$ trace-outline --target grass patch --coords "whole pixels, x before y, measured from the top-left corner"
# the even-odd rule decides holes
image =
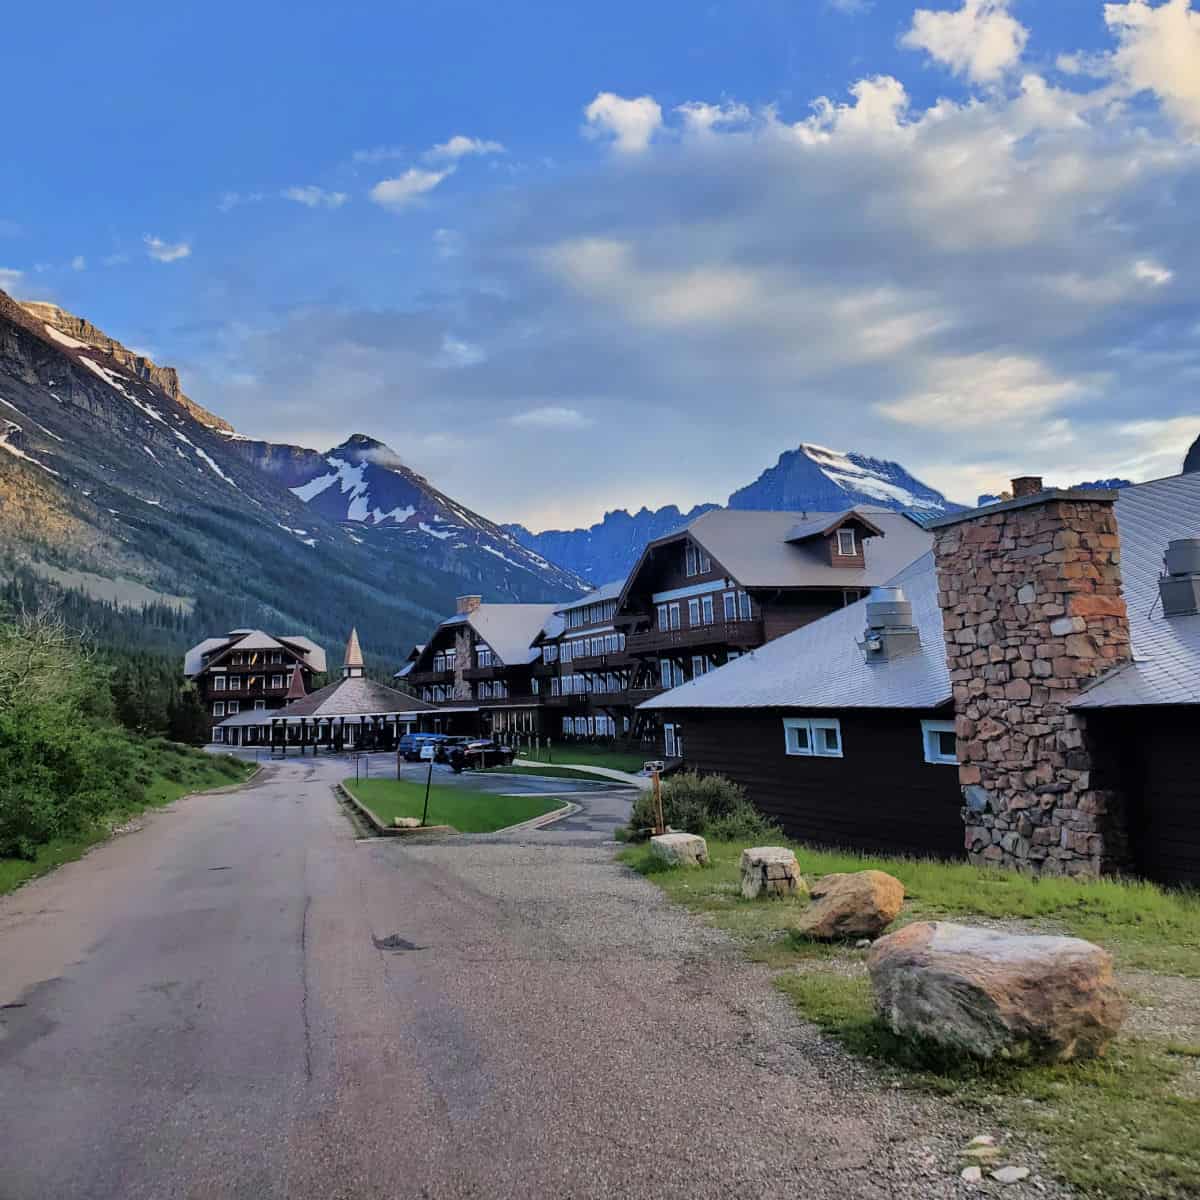
[[[849,945],[814,944],[789,932],[789,917],[802,907],[790,902],[747,902],[740,897],[739,857],[744,844],[709,841],[710,867],[699,870],[663,869],[645,845],[621,850],[619,859],[649,878],[675,900],[741,940],[749,957],[778,971],[773,982],[805,1016],[856,1053],[883,1064],[905,1086],[938,1093],[979,1114],[991,1125],[1036,1134],[1054,1171],[1083,1194],[1113,1200],[1180,1200],[1200,1193],[1200,1090],[1196,1085],[1200,1045],[1122,1039],[1103,1060],[1052,1067],[987,1066],[895,1037],[876,1019],[863,952]],[[964,865],[828,852],[794,845],[801,868],[810,879],[832,872],[880,868],[903,880],[909,897],[898,926],[915,919],[982,918],[1025,920],[1035,930],[1049,926],[1097,941],[1113,951],[1120,966],[1200,976],[1200,898],[1134,882],[1040,879]]]
[[[624,750],[593,744],[562,743],[553,745],[548,749],[543,745],[539,750],[521,750],[519,756],[528,760],[547,763],[599,766],[631,773],[641,772],[643,764],[654,756],[648,752]]]
[[[564,766],[556,766],[547,764],[535,767],[507,766],[500,769],[503,774],[512,774],[551,778],[563,778],[587,781],[594,783],[604,783],[606,778],[588,772]]]
[[[428,824],[448,825],[463,833],[487,833],[529,820],[562,807],[561,799],[544,796],[506,796],[435,784],[429,790]],[[370,779],[358,781],[346,780],[344,786],[384,824],[391,825],[395,817],[421,817],[425,798],[425,784],[407,780]]]
[[[162,807],[187,794],[228,786],[246,780],[254,766],[227,756],[214,756],[161,738],[136,743],[137,760],[131,792],[142,797],[111,811],[104,819],[76,836],[55,839],[40,846],[34,859],[0,858],[0,895],[8,893],[29,880],[45,874],[63,864],[81,858],[88,850],[110,837],[113,829],[148,808]]]

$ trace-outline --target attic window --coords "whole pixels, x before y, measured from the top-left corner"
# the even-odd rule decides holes
[[[842,757],[843,753],[839,719],[835,718],[785,718],[783,722],[785,737],[785,751],[790,756]]]
[[[924,759],[927,763],[958,765],[957,751],[955,725],[954,721],[942,720],[925,720],[921,722],[924,749]]]
[[[844,527],[837,530],[837,551],[839,556],[848,557],[856,556],[858,552],[856,535],[854,529]]]

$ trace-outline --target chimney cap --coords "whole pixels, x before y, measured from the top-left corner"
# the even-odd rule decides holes
[[[1011,484],[1012,495],[1014,499],[1035,495],[1044,490],[1043,477],[1030,475],[1013,478]]]
[[[482,595],[464,595],[456,598],[456,613],[460,615],[470,614],[478,609],[482,602]]]

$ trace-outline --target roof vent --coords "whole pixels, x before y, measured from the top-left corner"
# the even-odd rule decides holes
[[[1200,538],[1170,540],[1164,558],[1166,573],[1160,577],[1159,585],[1164,614],[1169,617],[1200,614]]]
[[[889,661],[916,653],[920,647],[919,632],[913,621],[912,605],[901,587],[880,587],[872,590],[866,602],[867,625],[863,640],[859,645],[865,660],[869,663]]]

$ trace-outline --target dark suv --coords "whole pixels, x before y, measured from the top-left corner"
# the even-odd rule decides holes
[[[484,769],[497,766],[511,766],[516,756],[514,749],[489,740],[473,740],[464,745],[456,745],[448,749],[448,761],[453,771],[459,773],[467,769]]]

